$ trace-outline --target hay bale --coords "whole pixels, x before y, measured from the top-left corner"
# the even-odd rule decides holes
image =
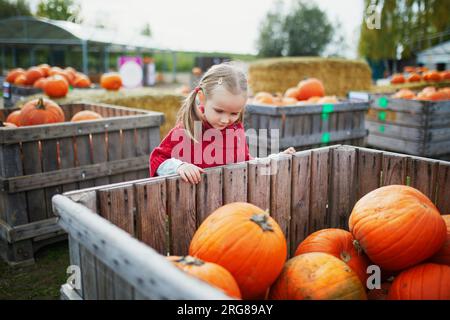
[[[278,92],[283,92],[288,88],[296,86],[300,80],[309,77],[314,77],[319,79],[324,83],[326,95],[346,96],[349,91],[361,91],[368,90],[372,87],[371,70],[367,63],[363,61],[314,57],[285,57],[259,60],[251,64],[249,68],[249,84],[251,89],[254,93],[264,91],[273,93]]]

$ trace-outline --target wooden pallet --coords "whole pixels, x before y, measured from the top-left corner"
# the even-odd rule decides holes
[[[150,153],[160,142],[159,128],[164,119],[163,114],[102,104],[79,103],[62,106],[66,120],[70,120],[75,113],[82,110],[92,110],[101,114],[105,119],[75,123],[67,122],[54,124],[22,127],[16,129],[0,128],[0,256],[11,264],[20,264],[32,262],[34,253],[41,245],[43,240],[60,236],[61,230],[52,211],[51,197],[55,194],[100,185],[148,177],[148,158]],[[0,120],[4,120],[13,109],[2,109],[0,113]]]
[[[334,144],[345,144],[359,146],[364,146],[367,133],[364,120],[368,107],[368,102],[342,101],[334,104],[295,106],[283,106],[247,105],[245,111],[245,128],[247,132],[249,146],[251,154],[261,157],[283,150],[289,147],[293,147],[297,150],[304,150]]]
[[[420,190],[434,202],[442,214],[450,212],[450,162],[445,162],[350,146],[333,146],[298,152],[294,156],[282,155],[277,158],[255,160],[248,162],[207,169],[200,184],[194,186],[182,181],[178,175],[127,182],[56,195],[53,199],[54,210],[59,217],[59,224],[69,233],[71,265],[80,267],[81,287],[75,288],[70,285],[63,285],[61,293],[64,299],[223,299],[224,294],[182,273],[165,259],[166,255],[187,255],[190,241],[196,229],[209,214],[224,204],[237,201],[246,201],[267,210],[279,224],[287,239],[289,256],[293,255],[299,243],[312,232],[320,229],[333,227],[348,228],[348,218],[355,203],[365,194],[383,185],[399,184],[410,185]]]

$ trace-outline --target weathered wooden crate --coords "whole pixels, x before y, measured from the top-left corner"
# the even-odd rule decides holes
[[[8,108],[14,107],[16,103],[22,99],[23,99],[28,96],[40,93],[42,93],[42,90],[38,88],[23,86],[19,86],[11,84],[5,83],[4,82],[3,87],[4,92],[3,93],[4,105],[7,109]]]
[[[391,98],[386,94],[370,94],[366,96],[370,102],[370,108],[366,118],[366,124],[369,131],[369,135],[367,141],[368,145],[386,150],[405,153],[418,156],[444,159],[450,161],[450,100],[444,101],[425,101],[398,99]]]
[[[165,260],[164,255],[187,255],[190,241],[196,229],[206,217],[222,204],[238,201],[247,201],[267,210],[279,224],[286,235],[290,256],[294,253],[299,243],[309,234],[317,230],[330,227],[348,228],[348,219],[355,202],[368,192],[384,185],[397,184],[408,184],[422,191],[434,201],[442,214],[450,212],[450,163],[350,146],[332,146],[299,152],[294,155],[281,155],[277,158],[254,160],[249,162],[208,169],[198,185],[191,185],[182,181],[178,175],[141,180],[71,192],[53,197],[54,212],[59,216],[59,223],[69,234],[69,241],[71,265],[80,267],[81,286],[77,289],[67,283],[61,287],[62,299],[218,299],[225,297],[221,293],[185,275]]]
[[[248,140],[250,149],[254,155],[256,150],[258,156],[265,156],[273,152],[283,150],[289,147],[293,147],[297,150],[304,150],[334,144],[345,144],[359,146],[364,146],[367,133],[365,126],[365,114],[368,109],[368,102],[347,100],[335,104],[292,106],[284,106],[280,107],[250,104],[246,106],[244,121],[246,130],[254,129],[257,133],[248,133]]]
[[[150,153],[160,142],[159,128],[164,118],[162,113],[139,110],[101,104],[78,103],[61,106],[64,111],[66,120],[70,120],[75,113],[82,110],[92,110],[101,114],[105,119],[73,123],[69,122],[16,128],[0,128],[0,255],[11,264],[26,263],[33,262],[33,253],[43,245],[57,240],[66,236],[57,223],[52,211],[51,197],[55,194],[88,187],[148,177],[148,158]],[[13,109],[2,109],[0,113],[0,120],[4,120]]]

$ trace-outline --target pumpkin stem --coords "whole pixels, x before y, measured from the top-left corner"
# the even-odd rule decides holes
[[[347,262],[351,260],[351,257],[349,253],[348,255],[348,253],[344,251],[340,253],[340,257],[343,261],[347,263]]]
[[[190,256],[182,256],[177,260],[175,261],[181,263],[185,265],[191,265],[200,266],[204,264],[204,261],[201,260],[197,258]]]
[[[255,214],[249,219],[254,222],[264,230],[262,231],[273,231],[273,229],[269,222],[268,221],[268,216],[267,210],[266,212],[258,214]]]
[[[37,109],[45,110],[45,106],[42,96],[41,99],[40,97],[36,106],[36,110]]]
[[[362,255],[360,254],[364,251],[363,250],[360,244],[357,240],[353,240],[353,244],[358,253],[358,255]]]

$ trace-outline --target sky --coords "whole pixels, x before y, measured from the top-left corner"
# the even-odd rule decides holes
[[[200,51],[213,51],[255,54],[259,27],[266,14],[275,5],[275,0],[130,0],[76,0],[81,6],[82,16],[85,24],[94,25],[99,23],[124,33],[137,34],[146,23],[150,24],[154,40],[162,46],[171,50]],[[362,19],[363,9],[363,0],[309,0],[317,3],[320,8],[325,11],[332,22],[339,20],[341,24],[346,45],[340,54],[349,58],[355,58],[360,23]],[[30,0],[31,8],[35,9],[40,0]],[[284,0],[285,6],[289,7],[293,0]]]

